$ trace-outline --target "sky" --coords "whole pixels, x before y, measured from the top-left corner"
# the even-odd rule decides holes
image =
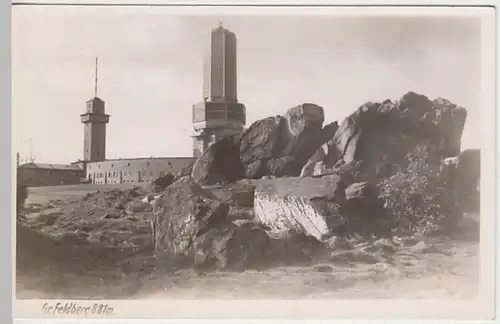
[[[202,100],[203,49],[210,31],[221,21],[224,27],[234,32],[238,40],[238,100],[247,107],[247,127],[255,120],[284,113],[290,108],[307,101],[324,107],[326,122],[341,121],[366,101],[396,100],[409,91],[424,94],[430,98],[443,97],[467,109],[468,115],[462,139],[462,148],[472,148],[480,146],[481,60],[481,26],[478,18],[456,17],[348,16],[236,15],[173,15],[165,8],[138,10],[128,7],[34,7],[14,7],[12,13],[12,66],[13,144],[23,160],[32,154],[36,162],[67,163],[83,158],[83,124],[79,123],[86,101],[94,97],[95,57],[99,57],[98,96],[106,102],[106,112],[112,116],[107,128],[107,158],[121,158],[163,156],[192,156],[192,105]]]

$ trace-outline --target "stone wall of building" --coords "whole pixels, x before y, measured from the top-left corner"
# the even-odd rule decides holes
[[[160,177],[169,173],[175,174],[194,160],[192,157],[174,157],[172,158],[148,158],[126,159],[109,160],[98,162],[92,162],[87,164],[86,170],[87,178],[91,183],[100,184],[136,183],[149,183]]]
[[[17,169],[18,182],[30,187],[65,185],[79,184],[85,175],[83,170],[59,169],[55,168],[51,169],[45,168],[26,166],[22,166]]]

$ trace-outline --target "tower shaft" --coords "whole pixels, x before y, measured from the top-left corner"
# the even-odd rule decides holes
[[[203,92],[204,101],[193,106],[193,126],[195,133],[193,137],[193,156],[199,156],[212,143],[219,140],[224,137],[236,133],[241,132],[246,122],[246,109],[244,105],[238,102],[237,95],[237,58],[236,54],[237,42],[236,35],[232,32],[220,26],[213,30],[210,35],[207,54],[204,61]]]

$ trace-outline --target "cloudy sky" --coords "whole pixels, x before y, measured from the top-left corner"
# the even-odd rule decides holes
[[[107,129],[107,157],[192,156],[191,106],[202,99],[203,46],[210,30],[221,22],[238,36],[238,98],[247,106],[247,124],[261,118],[282,113],[301,102],[312,102],[324,107],[327,121],[341,120],[366,101],[381,101],[388,98],[397,99],[407,91],[422,93],[431,98],[444,97],[466,108],[469,114],[462,143],[464,148],[479,147],[479,117],[481,70],[481,36],[480,21],[472,18],[432,17],[280,16],[172,15],[167,8],[142,9],[109,7],[14,7],[12,15],[12,56],[14,145],[23,157],[29,156],[31,137],[33,144],[33,154],[38,162],[67,163],[83,157],[83,126],[79,119],[87,100],[93,97],[95,56],[99,56],[99,96],[106,101],[107,112],[112,116]]]

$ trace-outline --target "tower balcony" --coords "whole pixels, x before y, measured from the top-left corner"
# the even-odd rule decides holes
[[[102,123],[106,124],[109,123],[110,115],[104,114],[85,113],[80,115],[81,117],[81,122],[84,123]]]
[[[218,128],[229,129],[240,129],[246,124],[246,109],[243,104],[235,102],[212,102],[209,101],[196,104],[193,107],[193,126],[196,132],[206,129],[214,129]]]

